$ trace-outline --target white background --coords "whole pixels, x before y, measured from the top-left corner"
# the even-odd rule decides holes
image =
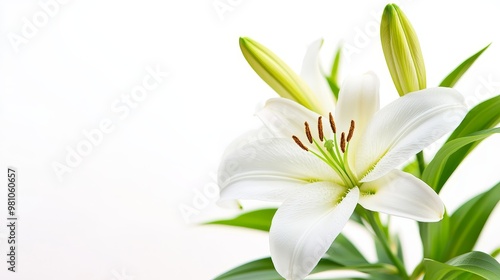
[[[0,8],[0,167],[15,166],[18,170],[18,273],[7,272],[6,255],[6,187],[0,190],[0,279],[209,279],[241,263],[268,255],[267,234],[254,231],[214,226],[197,226],[196,222],[234,215],[235,211],[220,209],[214,205],[215,198],[210,192],[205,205],[200,193],[214,189],[213,176],[224,148],[232,139],[256,124],[253,114],[257,106],[275,94],[251,69],[241,55],[238,44],[239,36],[248,36],[268,46],[298,72],[308,43],[324,37],[322,59],[325,69],[329,67],[333,52],[341,40],[349,51],[343,57],[341,77],[373,70],[380,76],[383,104],[397,97],[384,62],[378,35],[379,19],[386,1],[213,1],[124,1],[68,0],[47,16],[38,1],[2,1]],[[429,86],[435,86],[461,61],[491,42],[491,46],[456,87],[465,95],[469,106],[500,93],[500,24],[498,1],[397,1],[411,20],[419,36],[426,63]],[[500,137],[490,137],[469,157],[445,187],[442,196],[449,210],[453,210],[468,197],[486,189],[499,181],[498,162]],[[83,131],[97,130],[100,122],[107,119],[112,123],[114,130],[105,134],[100,142],[59,180],[53,166],[55,162],[66,165],[67,152],[86,140]],[[143,101],[136,102],[127,117],[111,110],[117,104],[147,77],[147,67],[170,73],[155,90],[148,91]],[[500,245],[500,230],[490,223],[476,248],[489,252]],[[413,222],[399,220],[409,244],[417,238]],[[411,246],[409,264],[413,266],[421,253]],[[22,32],[28,22],[38,24],[25,37]],[[232,7],[226,11],[216,11],[213,3]],[[190,215],[183,215],[180,209],[198,209]],[[500,218],[500,212],[496,211],[492,220]],[[365,246],[370,257],[374,249]]]

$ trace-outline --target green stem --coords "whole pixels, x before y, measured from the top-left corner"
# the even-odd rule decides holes
[[[409,279],[411,280],[415,280],[420,279],[424,272],[424,264],[422,260],[416,267],[411,275]]]
[[[420,173],[420,177],[422,175],[426,167],[425,158],[424,160],[424,155],[423,151],[420,151],[416,156]]]
[[[375,218],[374,213],[367,211],[365,216],[368,220],[377,237],[381,243],[386,253],[398,270],[399,273],[403,279],[407,280],[409,278],[403,263],[401,261],[392,251],[389,244],[388,237],[384,232],[382,224],[380,220]]]

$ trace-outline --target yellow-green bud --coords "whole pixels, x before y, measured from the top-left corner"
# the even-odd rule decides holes
[[[424,62],[419,42],[416,34],[411,24],[408,19],[398,6],[394,4],[388,4],[383,13],[380,30],[382,46],[385,58],[394,83],[400,96],[410,92],[417,91],[426,88],[426,75]]]
[[[303,81],[301,77],[294,72],[290,67],[271,51],[259,43],[249,38],[241,37],[239,41],[241,50],[246,60],[258,75],[282,97],[290,99],[295,101],[309,109],[318,112],[321,107],[309,86]]]

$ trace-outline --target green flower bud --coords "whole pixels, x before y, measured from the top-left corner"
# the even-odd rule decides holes
[[[394,4],[388,4],[383,13],[380,30],[382,46],[385,58],[394,83],[400,96],[410,92],[417,91],[426,88],[426,75],[424,62],[419,42],[416,34],[408,19],[398,6]]]
[[[259,43],[249,38],[241,37],[239,41],[241,50],[246,60],[258,75],[282,97],[293,100],[311,110],[318,112],[321,107],[316,99],[314,94],[308,85],[304,82],[302,78],[293,71],[290,67],[271,51]]]

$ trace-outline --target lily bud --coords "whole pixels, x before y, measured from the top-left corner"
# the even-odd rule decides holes
[[[400,96],[410,92],[421,90],[426,88],[426,75],[424,62],[419,42],[416,34],[408,19],[398,6],[394,4],[388,4],[385,8],[383,13],[380,30],[382,47],[387,64],[394,83]]]
[[[313,111],[319,112],[321,107],[310,87],[304,82],[302,78],[293,71],[290,67],[271,51],[259,43],[249,38],[241,37],[239,41],[241,50],[246,60],[258,75],[282,97],[293,100],[307,108]]]

